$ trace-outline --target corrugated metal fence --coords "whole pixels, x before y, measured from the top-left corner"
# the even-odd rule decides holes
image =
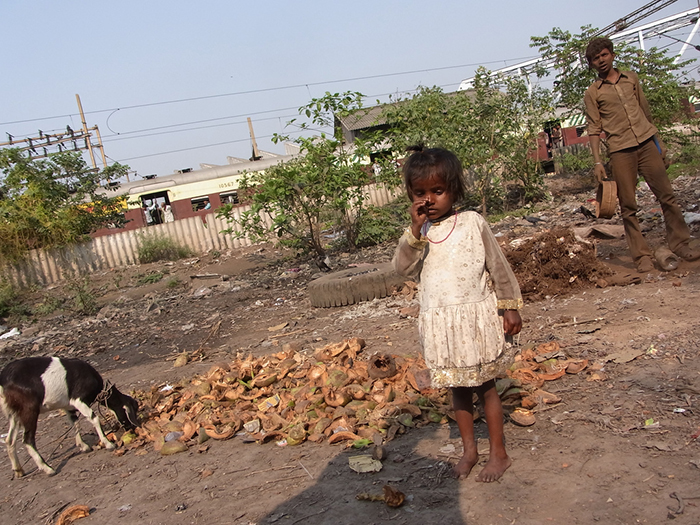
[[[237,223],[228,224],[223,220],[216,218],[216,212],[210,214],[179,220],[174,222],[121,232],[93,239],[86,243],[60,249],[46,250],[33,250],[25,261],[0,269],[0,274],[12,284],[20,288],[32,285],[48,285],[65,279],[78,277],[97,271],[137,264],[139,244],[142,237],[166,237],[198,254],[202,254],[214,250],[221,250],[233,249],[253,244],[249,239],[221,233],[225,229],[231,226],[236,232],[241,230]],[[381,185],[371,185],[366,188],[370,203],[377,206],[385,205],[400,195],[402,190],[397,188],[391,190]],[[234,214],[237,218],[251,207],[244,206],[234,209]]]

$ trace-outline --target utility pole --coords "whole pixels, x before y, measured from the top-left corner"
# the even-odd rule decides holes
[[[0,147],[15,147],[22,151],[28,151],[31,159],[46,158],[52,153],[67,151],[71,150],[76,151],[89,150],[93,168],[98,170],[93,148],[99,148],[104,168],[108,166],[98,126],[88,128],[79,95],[75,94],[81,119],[82,130],[78,131],[74,130],[67,124],[65,132],[53,133],[45,133],[40,129],[37,136],[18,138],[7,133],[8,142],[0,142]],[[97,145],[92,144],[92,131],[97,136]]]
[[[254,133],[251,119],[249,116],[247,119],[250,135],[251,136],[253,153],[252,154],[251,161],[256,161],[261,159],[263,157],[259,153]]]

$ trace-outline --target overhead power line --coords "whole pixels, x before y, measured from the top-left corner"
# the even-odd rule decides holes
[[[164,101],[160,101],[141,104],[89,111],[84,114],[93,114],[123,110],[158,106],[162,105],[196,101],[248,94],[252,94],[322,85],[390,77],[420,73],[479,66],[483,65],[508,62],[516,60],[524,60],[531,57],[516,58],[476,63],[441,67],[373,75],[349,78],[297,84],[267,88],[262,88],[219,94]],[[75,113],[4,122],[0,122],[0,125],[5,125],[34,122],[53,119],[75,116]]]

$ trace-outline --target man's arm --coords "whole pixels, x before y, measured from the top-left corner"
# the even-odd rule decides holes
[[[600,156],[600,135],[589,135],[590,147],[593,155],[594,161],[594,175],[598,182],[602,182],[606,177],[606,172]]]
[[[594,98],[589,87],[584,96],[584,102],[587,121],[587,126],[591,151],[594,159],[594,174],[599,183],[606,178],[606,173],[600,155],[600,134],[602,131],[602,121],[598,107],[597,102]]]

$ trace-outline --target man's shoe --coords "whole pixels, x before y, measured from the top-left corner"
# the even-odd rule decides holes
[[[654,266],[652,261],[649,256],[643,256],[636,262],[637,272],[645,274],[654,271]]]
[[[681,258],[687,261],[694,261],[700,259],[700,249],[695,248],[695,249],[686,244],[675,250],[675,254]]]

